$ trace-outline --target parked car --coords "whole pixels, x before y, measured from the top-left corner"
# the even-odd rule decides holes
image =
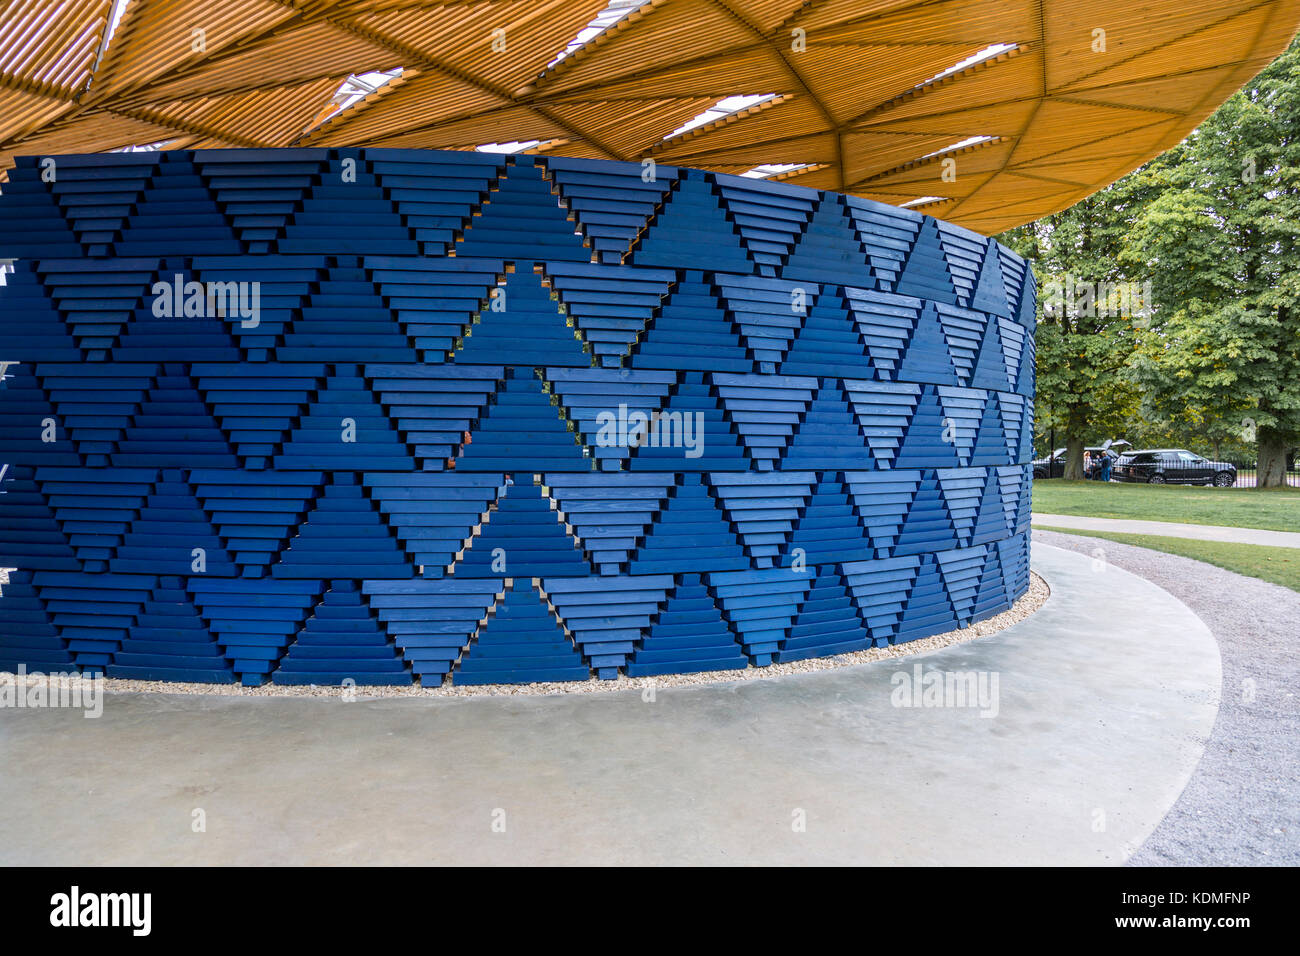
[[[1047,458],[1035,459],[1032,463],[1033,479],[1058,478],[1063,476],[1067,452],[1066,448],[1055,449]],[[1101,454],[1106,453],[1114,459],[1118,458],[1120,452],[1119,447],[1132,447],[1126,440],[1122,439],[1102,446],[1088,446],[1084,449],[1094,461],[1099,460]],[[1094,477],[1091,473],[1086,477]]]
[[[1158,484],[1171,483],[1210,485],[1228,488],[1236,484],[1237,466],[1227,462],[1212,461],[1184,449],[1153,449],[1135,451],[1120,457],[1113,467],[1113,479],[1120,481]]]

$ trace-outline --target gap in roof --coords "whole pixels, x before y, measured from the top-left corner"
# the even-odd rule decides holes
[[[959,71],[1017,48],[1018,43],[995,43],[944,70],[927,80],[919,84],[914,88],[920,88]]]
[[[903,203],[899,204],[900,208],[908,208],[919,205],[935,202],[946,201],[950,197],[930,196],[925,196]]]
[[[476,146],[474,151],[493,153],[511,154],[520,152],[540,145],[544,141],[538,140],[531,140],[527,141],[515,141],[500,143],[487,143]]]
[[[346,109],[364,97],[370,95],[392,80],[400,76],[403,70],[400,66],[386,71],[370,71],[359,74],[350,74],[343,82],[322,110],[320,115],[312,121],[308,128],[314,127]]]
[[[697,127],[720,119],[758,104],[775,98],[778,94],[736,95],[724,98],[677,129],[662,138],[668,140]]]
[[[92,79],[98,69],[124,15],[127,7],[131,0],[113,0],[109,13],[108,22],[90,71]]]
[[[548,70],[566,57],[572,54],[650,0],[610,0],[605,8],[592,19],[565,48],[546,65]]]
[[[758,166],[740,175],[747,178],[767,178],[800,169],[808,168],[811,164],[807,163],[787,163],[783,164],[765,164]]]
[[[928,159],[946,153],[970,146],[993,141],[998,139],[998,136],[986,135],[967,137],[967,138],[938,150],[925,154],[921,159]]]

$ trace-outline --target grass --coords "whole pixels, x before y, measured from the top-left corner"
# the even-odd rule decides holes
[[[1150,520],[1300,532],[1300,488],[1291,487],[1279,489],[1219,488],[1191,486],[1053,480],[1036,480],[1033,485],[1033,510],[1038,513]]]
[[[1264,580],[1300,592],[1300,549],[1209,541],[1117,532],[1102,532],[1040,526],[1035,525],[1035,529],[1105,539],[1194,559],[1240,574]]]

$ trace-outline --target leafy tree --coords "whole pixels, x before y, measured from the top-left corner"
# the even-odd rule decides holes
[[[1139,334],[1132,378],[1144,388],[1146,409],[1222,438],[1236,430],[1257,443],[1259,487],[1284,485],[1287,452],[1300,441],[1300,42],[1295,43],[1149,172],[1162,182],[1158,194],[1142,209],[1121,243],[1119,265],[1130,270],[1149,269],[1162,322]]]
[[[1158,186],[1140,171],[1059,213],[1012,230],[998,238],[1032,262],[1040,291],[1037,360],[1036,420],[1041,432],[1059,431],[1067,451],[1064,478],[1082,479],[1084,445],[1120,435],[1136,416],[1140,392],[1126,370],[1137,342],[1135,326],[1145,319],[1132,308],[1141,302],[1111,302],[1103,290],[1134,280],[1124,273],[1120,257],[1131,222]]]

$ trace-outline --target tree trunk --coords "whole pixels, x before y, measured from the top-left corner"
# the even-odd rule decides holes
[[[1068,437],[1066,441],[1067,454],[1063,474],[1064,480],[1084,480],[1083,462],[1084,443],[1082,438]]]
[[[1257,488],[1272,488],[1286,486],[1286,453],[1289,446],[1280,433],[1272,429],[1259,428],[1257,434]]]

